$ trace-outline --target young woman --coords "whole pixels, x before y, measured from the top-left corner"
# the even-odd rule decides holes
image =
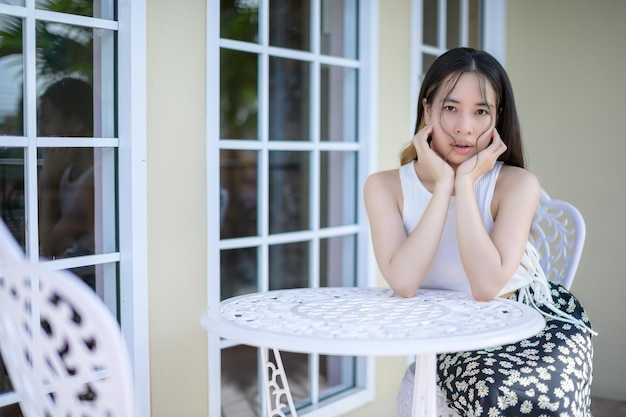
[[[401,168],[372,174],[365,183],[364,194],[376,260],[385,279],[398,296],[413,297],[419,288],[436,288],[470,292],[478,300],[488,300],[500,295],[518,300],[534,298],[546,316],[546,327],[539,335],[516,344],[477,351],[438,355],[438,383],[448,405],[462,416],[555,416],[559,415],[590,416],[590,387],[592,375],[591,331],[587,317],[578,301],[562,286],[547,281],[537,265],[522,265],[524,260],[532,259],[534,250],[529,243],[531,223],[541,195],[541,186],[535,175],[525,169],[520,127],[510,82],[503,67],[488,53],[468,48],[455,48],[440,56],[427,72],[420,90],[415,134],[410,144],[401,153]],[[413,389],[404,382],[400,393]]]

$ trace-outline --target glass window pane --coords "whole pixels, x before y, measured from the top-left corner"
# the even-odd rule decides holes
[[[439,25],[438,16],[438,0],[423,0],[423,16],[422,20],[423,24],[423,44],[434,46],[438,46],[438,29]]]
[[[221,279],[221,300],[234,296],[251,293],[258,291],[257,283],[258,265],[258,248],[254,247],[236,249],[222,250],[220,255]]]
[[[73,147],[71,148],[43,148],[38,150],[39,158],[42,162],[38,177],[39,205],[39,230],[40,256],[51,259],[93,254],[115,252],[117,248],[115,209],[113,205],[116,200],[115,148],[97,148]]]
[[[0,135],[11,135],[20,136],[24,135],[23,120],[23,92],[24,84],[23,65],[22,20],[16,17],[0,15]]]
[[[220,37],[247,42],[258,43],[258,1],[225,0],[221,0],[220,29]]]
[[[288,288],[305,288],[309,286],[309,242],[297,242],[295,243],[273,245],[269,247],[269,289],[272,290]]]
[[[309,229],[309,212],[310,208],[309,193],[310,174],[309,169],[309,153],[292,151],[271,151],[269,155],[269,228],[270,234],[283,233]]]
[[[220,160],[221,208],[221,239],[240,237],[254,236],[258,234],[258,180],[257,175],[259,167],[257,151],[247,150],[220,150]]]
[[[310,50],[310,2],[307,0],[300,0],[295,2],[291,0],[269,0],[269,37],[270,45],[275,46],[292,49],[303,50]]]
[[[0,416],[8,416],[6,417],[13,416],[20,417],[24,415],[21,410],[18,403],[13,404],[2,407],[0,407]]]
[[[349,287],[357,285],[356,266],[356,235],[348,235],[322,239],[320,241],[320,287]]]
[[[321,5],[321,31],[320,38],[322,54],[328,55],[339,56],[354,59],[358,58],[358,41],[357,37],[358,29],[358,7],[357,0],[322,0]]]
[[[258,139],[258,68],[257,61],[259,57],[255,54],[226,49],[222,49],[220,59],[220,136],[224,139]]]
[[[461,46],[461,9],[460,0],[447,0],[446,27],[446,45],[448,49]]]
[[[15,238],[21,245],[24,249],[25,235],[25,204],[24,163],[24,153],[26,151],[22,148],[6,148],[0,147],[0,215],[8,228]]]
[[[357,179],[356,164],[356,154],[352,152],[321,152],[320,158],[321,166],[320,172],[321,176],[320,183],[320,227],[329,227],[356,223],[356,205],[358,197],[356,179]]]
[[[320,118],[320,141],[334,141],[357,142],[357,121],[358,99],[357,95],[358,73],[356,69],[325,65],[321,65]]]
[[[48,107],[57,106],[55,115],[65,117],[69,125],[62,128],[58,122],[59,133],[55,136],[80,137],[114,137],[116,133],[114,111],[113,66],[115,61],[113,44],[114,34],[110,31],[56,23],[44,23],[38,26],[37,38],[38,92],[41,102],[43,98],[49,99]],[[45,110],[40,102],[38,118],[41,123],[41,112]],[[98,42],[94,46],[94,38]],[[43,131],[47,134],[53,132]]]
[[[281,350],[280,355],[288,380],[290,391],[291,391],[294,403],[301,405],[311,404],[310,391],[309,368],[309,355],[282,351]],[[288,408],[286,408],[282,411],[288,414]],[[273,353],[270,357],[274,357]]]
[[[345,390],[354,387],[356,384],[355,378],[356,370],[356,360],[354,357],[334,356],[325,356],[321,355],[319,360],[320,366],[320,399],[326,398]]]
[[[70,1],[48,0],[35,0],[36,8],[40,9],[66,13],[84,16],[94,17],[108,19],[113,19],[114,15],[114,0],[74,0]]]
[[[433,55],[428,54],[424,53],[422,57],[423,58],[422,65],[422,77],[424,76],[432,64],[433,64],[437,57]]]
[[[252,347],[240,345],[231,348],[223,349],[221,352],[222,359],[221,390],[221,417],[256,417],[263,415],[260,411],[258,381],[258,360],[257,349]]]
[[[0,4],[6,4],[20,6],[24,6],[24,0],[0,0]],[[3,414],[1,413],[0,413],[1,416]]]
[[[269,94],[269,140],[296,141],[305,141],[309,140],[310,119],[309,115],[310,103],[310,64],[306,62],[276,57],[270,57]]]
[[[95,95],[91,84],[83,79],[70,77],[64,77],[57,81],[42,86],[39,101],[37,119],[38,136],[43,137],[94,137],[94,100],[100,101],[99,97]]]
[[[469,0],[469,20],[468,24],[469,30],[468,39],[468,43],[470,47],[478,49],[481,47],[480,42],[480,14],[481,16],[480,8],[481,0]]]

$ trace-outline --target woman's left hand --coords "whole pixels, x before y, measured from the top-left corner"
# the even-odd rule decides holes
[[[506,144],[502,140],[496,129],[494,128],[491,135],[491,143],[484,149],[480,151],[471,158],[461,164],[456,171],[456,179],[469,179],[471,184],[474,184],[479,177],[493,168],[499,156],[503,154],[507,148]]]

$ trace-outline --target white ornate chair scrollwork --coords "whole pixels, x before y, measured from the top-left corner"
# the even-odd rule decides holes
[[[530,239],[540,255],[540,264],[549,280],[561,283],[567,289],[571,288],[581,257],[586,234],[585,223],[582,215],[576,207],[567,201],[553,199],[543,190],[541,200],[533,221]]]
[[[0,350],[12,384],[18,396],[23,415],[27,417],[66,416],[95,416],[130,417],[134,415],[134,397],[129,355],[117,321],[100,298],[82,281],[69,272],[51,270],[44,265],[27,262],[4,222],[0,220]]]
[[[541,266],[549,280],[557,282],[570,290],[581,258],[586,232],[584,218],[577,208],[569,202],[553,199],[542,189],[541,199],[533,220],[530,237],[531,242],[539,253]],[[411,416],[413,384],[415,376],[414,363],[405,374],[398,397],[397,408],[399,417]],[[457,413],[447,407],[443,395],[437,392],[438,417],[459,417]]]

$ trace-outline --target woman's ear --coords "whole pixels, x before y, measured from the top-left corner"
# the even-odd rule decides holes
[[[422,103],[424,110],[424,121],[426,125],[432,124],[431,123],[431,106],[428,102],[426,98],[423,98]]]

